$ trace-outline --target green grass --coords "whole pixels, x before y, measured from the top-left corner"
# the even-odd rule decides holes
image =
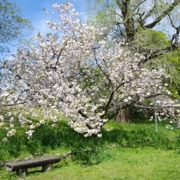
[[[33,170],[29,169],[30,173],[25,179],[30,180],[40,180],[44,179],[63,180],[99,180],[119,180],[123,179],[132,180],[162,180],[166,179],[171,180],[180,180],[180,167],[179,169],[180,161],[180,155],[178,151],[172,150],[166,150],[150,148],[139,148],[135,149],[129,148],[124,148],[117,146],[119,147],[104,150],[102,153],[103,158],[101,163],[90,165],[84,165],[70,159],[63,161],[58,164],[53,166],[53,170],[45,173],[37,172]],[[18,180],[20,178],[12,173],[10,175],[5,171],[1,169],[0,172],[0,179]]]
[[[42,168],[29,169],[29,175],[25,179],[42,180],[40,179],[67,180],[74,180],[78,179],[85,180],[99,180],[104,179],[111,180],[118,180],[122,179],[137,180],[159,180],[163,179],[174,180],[180,180],[180,130],[174,127],[174,130],[166,130],[164,122],[159,123],[158,132],[154,132],[154,124],[146,120],[135,120],[134,123],[128,124],[123,124],[113,121],[109,121],[103,128],[103,138],[91,137],[86,138],[82,135],[77,133],[67,126],[67,119],[63,118],[63,120],[58,123],[56,128],[53,128],[49,125],[41,125],[33,135],[32,139],[28,140],[21,131],[15,136],[10,138],[7,143],[0,142],[0,160],[6,161],[8,159],[22,159],[28,155],[39,156],[47,153],[58,154],[61,156],[70,151],[74,153],[71,157],[53,166],[53,171],[42,173],[38,171]],[[15,180],[20,178],[13,173],[8,173],[3,166],[0,170],[0,179]],[[0,130],[0,138],[4,132]]]

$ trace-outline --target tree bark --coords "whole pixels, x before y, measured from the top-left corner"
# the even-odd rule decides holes
[[[131,122],[130,118],[130,114],[129,107],[125,107],[127,108],[120,109],[116,118],[116,121],[124,123],[130,123]]]

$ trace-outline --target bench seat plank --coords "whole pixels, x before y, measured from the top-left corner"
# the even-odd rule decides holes
[[[46,166],[47,164],[51,164],[60,162],[60,157],[55,156],[51,155],[52,156],[45,156],[38,158],[25,160],[13,162],[8,162],[5,164],[7,168],[8,171],[18,171],[20,169],[26,169],[34,167],[42,166]]]

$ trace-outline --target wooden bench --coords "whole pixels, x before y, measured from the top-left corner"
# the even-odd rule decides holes
[[[52,168],[52,164],[60,162],[60,157],[53,155],[49,155],[47,156],[43,156],[38,158],[25,160],[16,161],[6,162],[5,165],[7,169],[9,172],[16,171],[16,174],[19,175],[20,168],[22,171],[22,175],[24,176],[28,175],[27,174],[28,167],[29,168],[35,167],[42,166],[42,171],[50,170]]]

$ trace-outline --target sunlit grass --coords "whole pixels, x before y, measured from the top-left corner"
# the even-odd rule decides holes
[[[180,171],[179,167],[180,163],[180,155],[178,151],[171,150],[167,150],[148,148],[141,148],[133,149],[129,148],[115,147],[117,148],[107,149],[102,152],[103,159],[101,163],[93,165],[83,165],[79,163],[71,161],[71,159],[67,159],[66,161],[62,161],[58,164],[54,166],[53,170],[45,173],[39,172],[29,169],[30,174],[25,178],[28,180],[40,180],[44,179],[63,180],[98,180],[119,180],[123,179],[132,180],[162,180],[166,179],[171,180],[180,180]],[[20,178],[13,174],[9,175],[6,171],[1,170],[0,175],[3,179],[12,179],[16,180]]]

